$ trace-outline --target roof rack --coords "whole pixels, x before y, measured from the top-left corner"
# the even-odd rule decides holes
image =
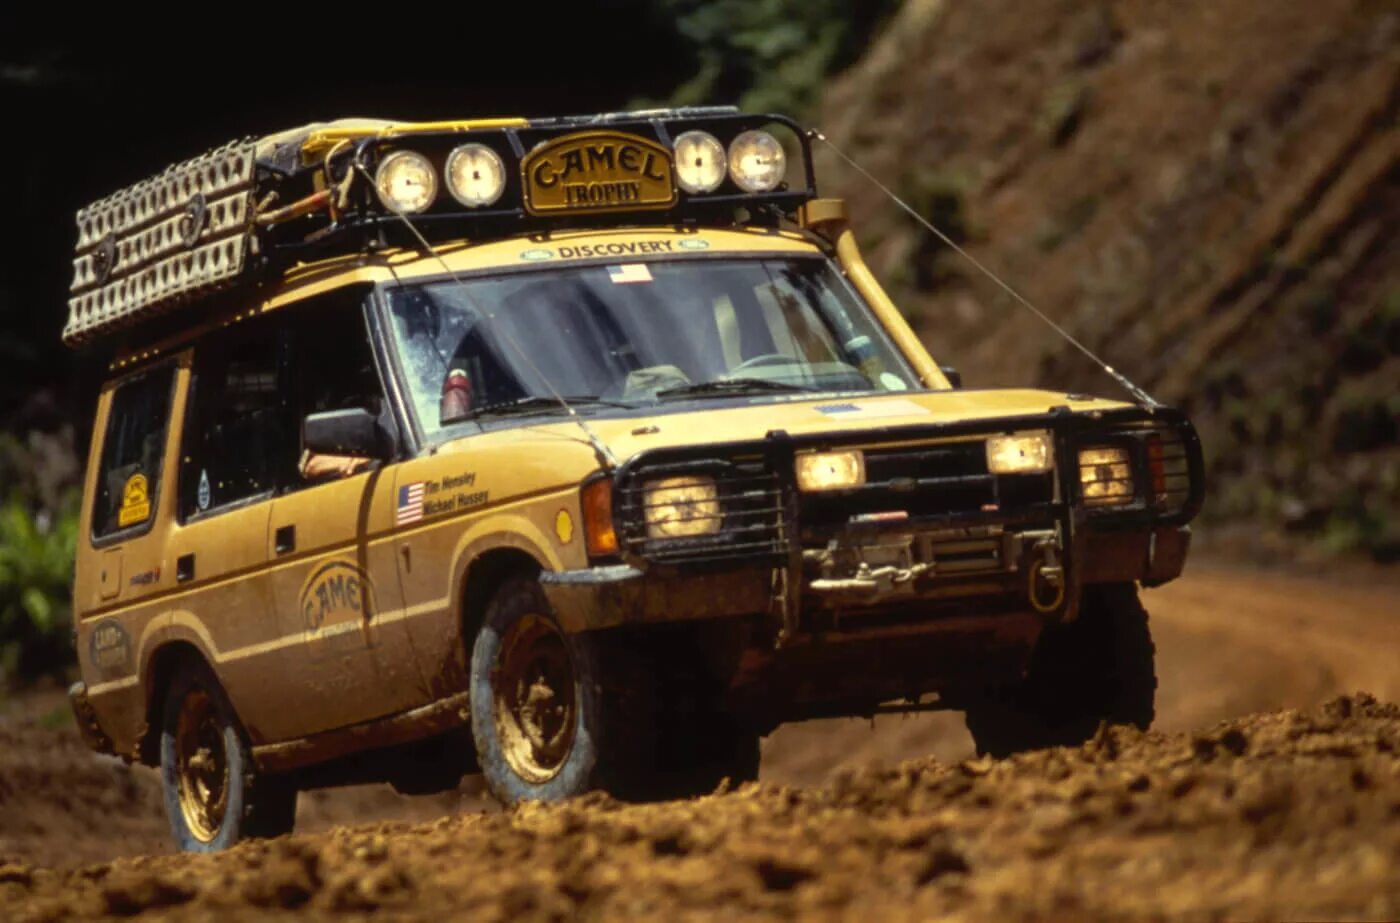
[[[808,136],[786,116],[741,113],[733,107],[685,107],[539,119],[508,118],[418,123],[355,118],[308,125],[277,134],[229,143],[100,200],[77,212],[78,236],[64,343],[77,345],[148,320],[233,285],[263,279],[294,262],[417,242],[404,226],[405,216],[391,208],[377,191],[376,169],[394,152],[415,151],[443,177],[446,159],[465,143],[489,149],[504,167],[504,185],[495,202],[473,208],[446,194],[410,218],[417,232],[431,242],[618,224],[747,223],[782,220],[816,195]],[[665,162],[653,179],[661,181],[669,196],[604,202],[593,200],[543,206],[524,170],[553,149],[628,138]],[[677,189],[672,151],[677,136],[703,130],[725,145],[744,132],[777,127],[800,156],[805,178],[762,192],[748,192],[729,180],[702,194]]]

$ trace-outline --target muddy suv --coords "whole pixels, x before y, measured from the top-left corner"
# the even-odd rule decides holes
[[[979,749],[994,753],[1085,738],[1104,719],[1146,726],[1153,717],[1153,649],[1137,590],[1178,576],[1203,488],[1194,429],[1173,410],[1043,390],[962,390],[926,352],[862,261],[841,202],[817,197],[807,134],[787,119],[721,110],[672,110],[611,116],[423,124],[330,122],[216,150],[83,209],[66,341],[111,362],[96,413],[74,587],[81,676],[71,700],[93,748],[161,768],[171,826],[182,849],[205,850],[290,829],[300,788],[385,779],[407,793],[447,789],[478,769],[502,801],[563,798],[600,787],[626,798],[684,796],[757,776],[760,738],[785,721],[942,708],[964,709]]]

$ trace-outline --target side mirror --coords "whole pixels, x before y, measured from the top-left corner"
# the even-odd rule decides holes
[[[390,455],[389,441],[379,426],[377,417],[362,407],[309,414],[305,417],[303,425],[303,445],[309,451],[316,454],[350,456],[385,459]]]
[[[963,386],[962,377],[959,371],[955,367],[951,366],[943,365],[940,370],[949,382],[950,386],[954,389],[961,389]]]

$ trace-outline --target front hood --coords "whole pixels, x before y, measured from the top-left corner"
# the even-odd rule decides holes
[[[1076,415],[1128,408],[1126,403],[1051,391],[1023,389],[910,392],[817,399],[767,396],[739,406],[729,401],[697,401],[661,413],[586,417],[588,427],[622,463],[640,451],[758,440],[779,429],[793,436],[842,435],[866,431],[879,440],[899,438],[896,429],[985,421],[994,429],[996,420],[1043,414],[1060,407]],[[550,422],[486,434],[486,440],[506,439],[519,445],[522,440],[545,440],[545,445],[579,441],[578,426],[553,418]],[[483,437],[475,437],[444,446],[446,450],[470,450]]]

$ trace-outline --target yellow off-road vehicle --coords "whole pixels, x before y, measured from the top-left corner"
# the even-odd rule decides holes
[[[70,697],[92,747],[161,768],[171,825],[180,847],[200,851],[291,829],[298,789],[380,779],[407,791],[443,790],[478,769],[501,800],[558,799],[600,787],[628,798],[682,796],[757,777],[760,738],[786,720],[945,708],[964,709],[979,749],[995,753],[1086,737],[1103,719],[1146,725],[1153,719],[1154,653],[1137,590],[1178,576],[1202,493],[1200,446],[1189,422],[1168,408],[1041,390],[967,390],[931,359],[862,261],[841,202],[817,197],[808,134],[784,117],[695,108],[575,118],[434,123],[332,122],[216,149],[82,210],[66,339],[109,360],[88,461],[74,592],[81,677]]]

